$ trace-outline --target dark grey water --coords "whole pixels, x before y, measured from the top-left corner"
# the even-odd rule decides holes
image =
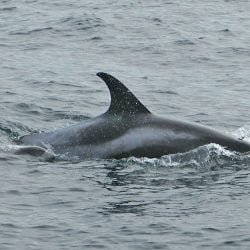
[[[196,0],[180,1],[101,1],[45,1],[28,0],[16,1],[0,0],[0,103],[1,107],[0,130],[0,249],[203,249],[250,249],[250,156],[235,154],[216,145],[205,146],[188,153],[163,157],[159,159],[133,158],[118,161],[112,160],[77,161],[72,159],[58,159],[54,162],[47,162],[43,159],[27,156],[18,156],[11,153],[13,145],[12,140],[21,135],[40,130],[47,131],[79,122],[104,112],[110,102],[107,88],[94,74],[100,71],[111,73],[126,84],[153,113],[205,124],[250,141],[250,44],[250,1],[214,0],[206,2]]]

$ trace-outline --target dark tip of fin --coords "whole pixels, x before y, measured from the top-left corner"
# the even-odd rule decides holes
[[[100,72],[96,74],[99,77],[105,82],[108,87],[110,91],[111,97],[111,101],[110,106],[107,112],[108,113],[116,114],[123,113],[131,114],[142,113],[150,113],[150,112],[134,95],[126,86],[117,79],[114,77],[106,73]]]

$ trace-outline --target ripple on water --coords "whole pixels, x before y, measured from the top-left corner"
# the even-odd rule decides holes
[[[22,35],[26,36],[35,34],[36,33],[40,33],[53,30],[53,27],[45,27],[43,28],[35,28],[30,30],[16,31],[9,32],[9,35],[13,36],[16,35],[14,36],[18,35]]]

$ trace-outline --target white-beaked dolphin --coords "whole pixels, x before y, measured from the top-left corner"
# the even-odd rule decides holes
[[[163,118],[153,115],[134,95],[131,91],[118,80],[112,76],[106,73],[97,73],[97,75],[105,82],[109,89],[111,96],[111,102],[108,110],[103,114],[99,116],[69,127],[64,128],[51,132],[45,132],[34,134],[24,136],[20,138],[20,144],[28,145],[46,149],[48,146],[56,154],[65,154],[79,157],[83,159],[90,158],[125,158],[130,156],[155,158],[165,155],[185,152],[207,144],[213,143],[218,144],[230,150],[241,152],[246,152],[250,151],[250,144],[248,143],[199,124]]]

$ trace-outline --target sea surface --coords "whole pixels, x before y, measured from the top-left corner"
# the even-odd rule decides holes
[[[0,249],[175,249],[250,249],[250,154],[239,154],[213,144],[204,146],[184,154],[165,156],[158,159],[136,158],[117,160],[83,160],[58,157],[52,162],[40,157],[13,154],[14,140],[23,135],[41,131],[50,131],[81,122],[105,112],[109,106],[110,98],[107,87],[95,74],[100,71],[110,73],[120,80],[155,114],[166,117],[201,123],[250,142],[250,0],[213,0],[209,1],[191,0],[119,1],[109,0],[84,1],[74,0],[0,0],[0,209]]]

